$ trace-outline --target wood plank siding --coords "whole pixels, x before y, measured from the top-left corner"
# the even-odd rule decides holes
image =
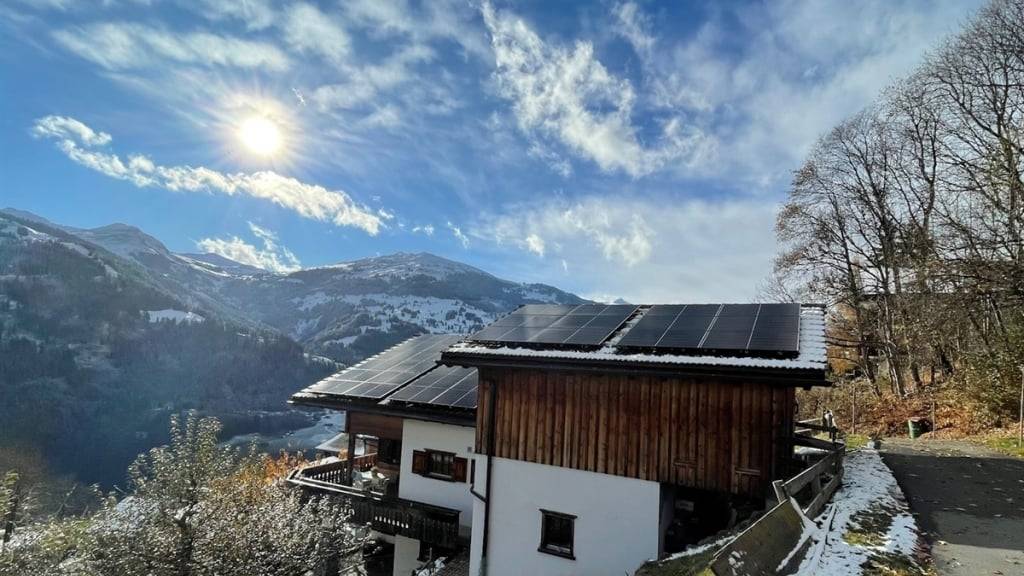
[[[346,416],[346,425],[345,432],[352,434],[361,434],[381,438],[396,440],[402,440],[404,419],[400,417],[353,411],[347,411]]]
[[[712,380],[708,377],[678,377],[565,372],[525,369],[481,368],[476,434],[477,453],[487,454],[491,396],[497,382],[497,396],[494,400],[495,456],[763,498],[775,476],[793,424],[794,388],[762,381]]]

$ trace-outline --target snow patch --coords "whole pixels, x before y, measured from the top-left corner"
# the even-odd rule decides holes
[[[910,512],[903,494],[890,470],[875,450],[862,449],[848,454],[845,461],[845,473],[842,486],[835,494],[830,507],[804,529],[815,540],[816,545],[813,553],[804,558],[797,572],[798,576],[810,576],[818,574],[860,574],[862,566],[874,555],[880,553],[893,553],[912,559],[919,537],[919,530]],[[874,538],[856,540],[853,544],[843,537],[852,531],[869,531]],[[867,526],[866,514],[878,514],[884,519],[875,526]]]
[[[153,323],[165,320],[170,320],[176,323],[186,322],[187,323],[199,323],[205,320],[204,316],[188,311],[182,311],[174,309],[164,309],[160,310],[147,310],[142,312],[147,315],[149,322]]]

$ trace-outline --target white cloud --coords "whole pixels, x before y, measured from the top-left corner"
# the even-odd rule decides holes
[[[419,9],[415,9],[405,0],[350,0],[342,4],[348,20],[367,29],[371,35],[382,37],[395,36],[406,36],[418,44],[437,39],[449,40],[458,43],[466,53],[487,59],[490,55],[485,36],[476,24],[477,15],[472,3],[461,0],[433,0],[423,3]]]
[[[261,68],[273,71],[285,71],[290,65],[288,57],[272,44],[203,32],[175,33],[162,29],[135,23],[107,22],[53,31],[54,38],[68,50],[107,69],[116,70],[146,68],[163,61],[210,66],[224,66],[248,69]]]
[[[700,165],[680,167],[679,174],[730,178],[735,185],[768,189],[783,186],[819,135],[847,116],[869,104],[888,84],[910,72],[922,59],[962,19],[978,0],[943,0],[938,2],[873,0],[833,3],[801,2],[788,0],[714,10],[694,34],[678,37],[671,26],[660,27],[658,37],[652,30],[654,21],[633,4],[617,6],[615,31],[629,41],[641,59],[646,90],[639,98],[655,109],[669,110],[699,119],[707,119],[721,150],[729,150]]]
[[[369,115],[362,119],[361,124],[366,127],[375,128],[393,128],[401,125],[401,115],[397,107],[392,105],[385,105],[375,110]]]
[[[162,166],[143,155],[129,155],[126,162],[117,155],[102,149],[112,140],[108,134],[94,131],[84,124],[72,118],[57,116],[48,116],[38,120],[33,128],[34,135],[55,140],[59,148],[75,162],[113,178],[128,181],[139,187],[158,187],[173,191],[218,193],[231,196],[244,195],[268,201],[293,211],[304,217],[332,223],[338,226],[353,226],[375,236],[384,225],[381,217],[365,207],[356,204],[348,194],[340,190],[329,190],[321,186],[307,183],[269,171],[250,173],[225,173],[200,166]]]
[[[341,109],[345,110],[378,103],[380,93],[392,90],[413,80],[416,76],[412,69],[415,65],[432,60],[436,55],[430,48],[420,45],[412,45],[399,50],[389,56],[379,64],[368,65],[360,68],[354,67],[347,69],[347,80],[343,83],[325,84],[318,87],[306,98],[313,101],[323,110]]]
[[[435,231],[435,226],[428,224],[426,225],[418,225],[413,227],[412,230],[413,233],[422,233],[428,237],[432,237]]]
[[[292,48],[301,53],[310,53],[318,55],[335,64],[341,64],[349,54],[351,41],[346,31],[328,15],[323,13],[315,6],[303,2],[289,8],[284,20],[283,31],[285,40]]]
[[[250,30],[261,30],[273,24],[276,16],[270,0],[178,0],[181,5],[192,10],[213,21],[236,20],[244,23]]]
[[[525,243],[528,250],[541,257],[543,257],[545,253],[545,243],[543,239],[535,233],[530,233],[525,239]]]
[[[452,233],[455,238],[462,244],[463,248],[468,249],[470,244],[470,241],[468,237],[462,230],[459,226],[454,225],[451,221],[447,222],[447,226]]]
[[[615,31],[626,39],[641,58],[649,58],[655,43],[655,39],[649,32],[650,25],[649,21],[634,2],[626,2],[616,6],[613,12],[617,19],[617,24]]]
[[[528,135],[554,138],[579,155],[594,161],[604,171],[623,171],[634,177],[643,176],[676,162],[688,164],[700,161],[713,152],[714,145],[705,134],[693,126],[688,126],[675,117],[662,120],[656,146],[645,146],[631,121],[637,96],[630,81],[614,77],[595,56],[593,44],[579,41],[571,48],[545,42],[522,20],[510,14],[497,12],[486,2],[481,9],[491,35],[496,64],[495,76],[500,94],[511,101],[521,130]]]
[[[278,244],[278,236],[273,232],[249,221],[250,232],[262,242],[263,248],[259,248],[236,236],[227,239],[215,238],[200,239],[196,244],[201,250],[219,255],[237,262],[253,266],[276,273],[288,273],[301,269],[301,264],[298,258],[287,248]]]
[[[518,252],[536,253],[529,238],[543,238],[545,259],[529,261],[527,271],[512,271],[534,281],[565,276],[572,261],[572,283],[565,288],[622,296],[632,302],[742,301],[754,298],[758,284],[769,274],[775,249],[773,203],[733,200],[716,202],[695,200],[675,201],[665,198],[594,197],[575,201],[551,201],[545,204],[510,206],[500,214],[482,218],[470,227],[471,236],[488,242],[491,248],[511,256]]]

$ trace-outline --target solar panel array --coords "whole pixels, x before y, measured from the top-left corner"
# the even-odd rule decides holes
[[[463,337],[456,335],[425,335],[412,338],[314,385],[309,391],[329,395],[380,400],[411,380],[435,367],[442,351],[459,341]]]
[[[470,409],[475,409],[477,405],[477,391],[478,375],[476,368],[438,366],[400,389],[389,398],[388,402],[402,402],[412,404]]]
[[[697,305],[660,305],[651,307],[640,320],[617,341],[618,347],[652,349],[659,351],[700,351],[706,353],[722,353],[752,355],[793,355],[799,351],[799,304],[701,304]]]
[[[586,304],[582,305],[525,305],[469,337],[472,341],[495,343],[589,346],[599,346],[633,314],[638,307],[631,305],[605,305]]]

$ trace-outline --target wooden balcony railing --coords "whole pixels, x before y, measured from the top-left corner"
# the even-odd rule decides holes
[[[441,547],[452,548],[459,544],[459,511],[452,509],[404,499],[385,496],[377,492],[361,490],[347,485],[342,482],[347,471],[347,461],[342,460],[321,464],[314,464],[293,470],[288,476],[288,482],[304,489],[347,499],[353,511],[351,522],[369,525],[373,530],[390,535],[399,535],[427,542]],[[353,464],[358,468],[358,456]]]
[[[332,484],[345,485],[350,485],[351,481],[346,476],[348,469],[348,460],[334,460],[329,462],[313,464],[300,469],[304,477]],[[356,456],[353,462],[354,470],[364,472],[371,470],[377,463],[377,453]]]

